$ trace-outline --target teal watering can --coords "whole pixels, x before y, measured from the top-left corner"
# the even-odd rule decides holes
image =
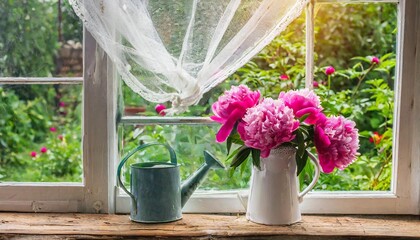
[[[180,166],[177,162],[176,154],[172,148],[166,144],[153,143],[141,145],[127,154],[120,163],[117,170],[117,178],[119,186],[131,197],[131,207],[130,218],[132,221],[146,223],[156,223],[176,221],[182,218],[182,208],[195,190],[200,184],[208,173],[210,169],[225,168],[210,152],[204,151],[205,163],[181,185],[180,176]],[[163,145],[169,152],[170,162],[151,162],[135,163],[130,166],[131,173],[130,174],[130,191],[128,191],[121,180],[121,169],[129,158],[138,151],[150,146]]]

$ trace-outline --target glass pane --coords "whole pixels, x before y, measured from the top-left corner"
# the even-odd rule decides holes
[[[73,77],[82,76],[83,63],[82,56],[82,25],[67,1],[59,0],[41,0],[31,1],[9,0],[0,2],[0,77],[40,77],[63,76]]]
[[[82,182],[81,134],[81,103],[82,85],[33,85],[29,86],[17,85],[2,85],[0,91],[0,182]]]
[[[244,84],[253,89],[259,89],[264,96],[268,96],[277,97],[280,90],[286,90],[300,87],[304,87],[305,44],[305,15],[303,12],[300,17],[295,20],[288,26],[286,30],[273,40],[271,44],[264,49],[243,67],[239,69],[225,81],[205,94],[198,104],[189,108],[190,109],[181,116],[211,116],[211,106],[225,90],[229,89],[231,85],[235,85]],[[155,109],[158,104],[149,102],[142,98],[123,83],[122,88],[125,111],[124,115],[159,116]],[[170,106],[170,103],[162,103],[166,106]],[[287,79],[283,79],[286,75]]]
[[[305,14],[303,13],[282,33],[269,45],[250,61],[222,83],[204,95],[202,100],[195,106],[190,107],[188,112],[181,115],[186,116],[212,116],[211,106],[223,92],[233,85],[245,84],[252,89],[258,89],[264,96],[276,98],[281,91],[304,87],[305,81],[304,77],[305,53]],[[209,126],[149,126],[145,127],[139,126],[123,126],[121,134],[123,143],[121,155],[123,156],[140,144],[146,142],[168,142],[175,150],[182,165],[181,170],[182,179],[185,179],[199,167],[204,161],[203,150],[207,150],[211,152],[228,167],[231,162],[226,153],[226,143],[216,143],[215,136],[221,125],[216,124]],[[251,174],[251,162],[249,158],[241,167],[235,170],[231,169],[223,170],[212,170],[199,189],[209,190],[227,190],[248,188]],[[148,102],[132,91],[122,82],[122,91],[125,108],[125,115],[159,116],[155,109],[157,104]],[[128,161],[127,166],[137,161],[147,161],[146,158],[165,158],[167,154],[162,147],[158,152],[153,147],[149,150],[135,155]],[[129,174],[125,174],[125,182],[129,185]],[[232,150],[239,147],[233,145]],[[166,107],[171,104],[165,103]]]
[[[318,95],[325,99],[323,103],[324,111],[332,115],[342,115],[355,121],[359,130],[360,150],[361,154],[356,161],[343,171],[337,170],[331,174],[322,174],[319,182],[315,188],[317,190],[390,190],[392,162],[392,141],[394,101],[394,89],[396,54],[397,5],[390,3],[370,3],[368,4],[320,4],[316,6],[317,12],[315,25],[316,33],[315,48],[316,58],[315,89]],[[335,72],[331,74],[332,68],[327,70],[328,66],[334,67]],[[308,173],[312,172],[308,169]]]
[[[156,126],[125,126],[120,128],[123,138],[123,144],[121,154],[123,156],[141,144],[158,142],[163,143],[167,143],[173,147],[177,155],[178,162],[181,166],[180,171],[182,180],[185,180],[201,166],[204,162],[203,150],[207,150],[227,166],[226,157],[226,149],[224,144],[215,143],[214,136],[218,129],[217,125],[202,126],[172,125],[158,125]],[[221,190],[247,188],[250,177],[250,166],[242,169],[242,173],[239,171],[233,172],[231,177],[229,171],[221,169],[215,170],[211,170],[205,181],[201,184],[200,189],[213,190]],[[169,159],[167,150],[163,147],[153,146],[140,151],[134,155],[127,161],[126,166],[130,165],[137,162],[168,161]],[[130,180],[130,176],[127,172],[130,167],[125,167],[125,184],[129,186]]]
[[[360,190],[390,190],[392,157],[392,131],[394,104],[394,85],[397,14],[397,5],[392,3],[346,4],[329,4],[316,4],[315,41],[315,91],[321,97],[324,110],[328,115],[342,115],[356,122],[360,136],[360,157],[344,171],[336,170],[330,174],[322,174],[315,190],[339,191]],[[259,89],[262,96],[277,98],[280,91],[305,88],[305,15],[297,19],[279,36],[259,54],[220,85],[205,96],[198,106],[194,106],[184,115],[195,116],[211,116],[211,105],[225,89],[229,89],[231,85],[245,84],[254,90]],[[125,105],[144,106],[142,113],[133,113],[148,116],[158,116],[154,108],[156,104],[142,100],[127,88],[123,86]],[[222,180],[216,186],[220,189],[225,189],[248,186],[249,164],[241,169],[236,170],[230,182]],[[300,177],[301,189],[311,181],[313,171],[311,163],[307,165]],[[161,141],[167,139],[157,131],[150,136]],[[335,67],[335,73],[328,77],[325,72],[327,66]],[[219,127],[215,126],[208,143],[214,144],[214,135]],[[214,149],[225,150],[225,144],[216,144]],[[230,165],[230,160],[226,161],[226,156],[221,151],[219,157]],[[128,130],[127,134],[135,134],[136,130]],[[182,136],[185,131],[181,131],[176,137]],[[202,136],[209,136],[204,132]]]

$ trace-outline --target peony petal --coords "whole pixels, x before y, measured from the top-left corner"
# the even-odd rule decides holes
[[[317,126],[315,127],[314,142],[316,147],[319,151],[331,145],[331,142],[327,135],[326,135],[324,131],[321,127]]]
[[[270,152],[270,149],[264,149],[266,150],[261,150],[261,155],[259,155],[263,158],[267,158],[270,154],[271,150]]]
[[[296,112],[295,114],[298,118],[302,117],[307,114],[309,114],[309,115],[305,120],[304,122],[308,124],[314,124],[317,122],[318,118],[318,114],[319,114],[321,110],[318,108],[312,107],[309,107],[302,109]]]
[[[244,122],[240,121],[238,124],[237,128],[237,132],[239,133],[241,139],[244,141],[247,139],[246,131],[245,130],[245,126]]]
[[[330,159],[322,154],[318,154],[319,158],[319,162],[321,166],[323,172],[326,173],[330,173],[334,170],[335,166],[334,162]]]
[[[243,111],[237,109],[232,112],[232,113],[226,121],[221,127],[216,135],[216,141],[219,142],[223,142],[227,139],[231,132],[235,124],[243,115],[244,114]]]
[[[210,120],[211,119],[214,121],[218,122],[222,124],[225,122],[225,119],[222,118],[217,116],[210,116]]]

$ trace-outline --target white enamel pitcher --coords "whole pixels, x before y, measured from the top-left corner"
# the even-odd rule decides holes
[[[297,222],[301,220],[301,214],[299,204],[303,199],[303,196],[313,188],[318,180],[320,173],[320,167],[316,158],[309,152],[309,156],[315,167],[315,174],[311,183],[302,192],[298,192],[299,187],[298,179],[296,175],[296,149],[290,146],[273,149],[268,158],[261,158],[261,170],[253,166],[251,181],[250,193],[248,200],[246,217],[251,221],[262,224],[271,225],[289,225]]]

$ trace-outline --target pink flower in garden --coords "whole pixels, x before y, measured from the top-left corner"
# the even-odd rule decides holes
[[[319,86],[319,83],[316,81],[313,82],[313,87],[316,88],[320,87]]]
[[[301,89],[301,90],[281,92],[278,98],[283,100],[286,106],[292,109],[296,117],[299,118],[307,114],[309,114],[304,123],[310,124],[314,124],[318,121],[318,116],[322,110],[319,97],[311,90],[307,89]]]
[[[42,147],[40,150],[41,153],[46,153],[47,152],[47,148],[46,147]]]
[[[66,103],[64,102],[59,102],[59,107],[65,107],[66,105]]]
[[[335,71],[335,70],[332,66],[328,66],[325,70],[325,74],[328,75],[332,75]]]
[[[260,104],[248,109],[242,121],[238,125],[237,130],[246,146],[261,150],[261,157],[268,157],[270,153],[270,150],[277,147],[283,143],[293,140],[296,136],[292,133],[299,127],[299,121],[295,119],[292,109],[286,106],[282,99],[276,100],[269,98],[263,100]]]
[[[163,104],[159,104],[155,106],[155,109],[156,113],[157,113],[162,116],[165,116],[166,115],[165,111],[162,111],[166,109],[166,106]]]
[[[314,141],[316,149],[317,150],[320,164],[324,173],[331,173],[336,168],[342,170],[354,161],[358,154],[359,142],[357,129],[354,122],[343,117],[336,117],[324,118],[317,122],[315,129]]]
[[[286,74],[282,74],[279,78],[280,80],[285,81],[290,79],[288,75]]]
[[[63,141],[64,138],[63,135],[58,135],[58,139],[61,141]]]
[[[225,141],[230,134],[236,123],[239,120],[244,116],[248,108],[255,106],[259,101],[260,95],[260,91],[252,91],[247,87],[243,85],[238,86],[232,86],[232,88],[219,97],[217,102],[212,105],[212,110],[215,116],[211,116],[211,119],[218,122],[222,124],[221,128],[216,135],[216,141],[221,142]]]
[[[56,128],[54,127],[50,127],[50,131],[52,132],[56,132]]]
[[[374,55],[371,59],[371,63],[374,64],[379,64],[380,62],[379,58],[375,56]]]
[[[37,156],[37,152],[33,151],[30,153],[31,157],[35,158]]]

